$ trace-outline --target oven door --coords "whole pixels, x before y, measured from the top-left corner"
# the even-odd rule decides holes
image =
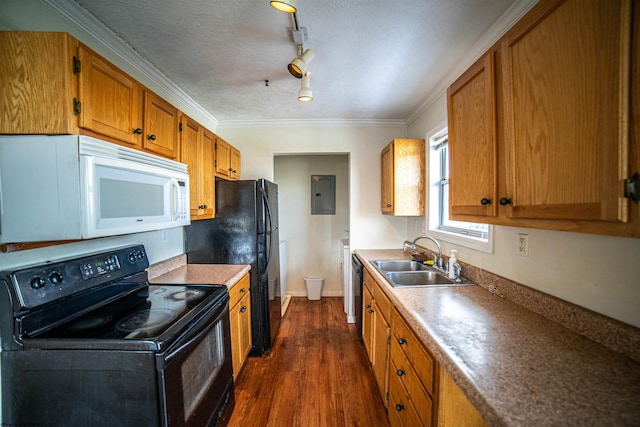
[[[164,424],[169,427],[178,426],[201,426],[226,425],[234,405],[228,297],[222,302],[215,306],[210,313],[195,326],[185,337],[158,356],[158,363],[161,399],[164,407]]]

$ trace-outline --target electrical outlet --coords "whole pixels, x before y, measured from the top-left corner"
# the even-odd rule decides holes
[[[164,229],[162,230],[161,231],[161,245],[165,245],[168,244],[169,239],[168,234],[168,230]]]
[[[528,256],[528,234],[519,233],[518,236],[518,254],[522,256]]]

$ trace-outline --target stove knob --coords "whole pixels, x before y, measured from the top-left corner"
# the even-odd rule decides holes
[[[137,254],[137,258],[140,260],[144,259],[145,256],[143,252],[141,251],[140,250]]]
[[[37,276],[33,278],[30,283],[32,287],[32,288],[37,289],[42,288],[46,283],[45,279],[44,279],[41,277]]]
[[[63,281],[63,277],[61,273],[57,271],[55,271],[50,274],[49,279],[53,284],[58,284],[62,282]]]
[[[130,263],[135,263],[136,261],[136,254],[133,252],[132,252],[128,255],[128,259]]]

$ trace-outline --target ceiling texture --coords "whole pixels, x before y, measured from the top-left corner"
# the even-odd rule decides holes
[[[407,121],[437,91],[441,91],[456,78],[451,74],[460,60],[467,57],[472,47],[517,0],[298,0],[297,20],[299,26],[307,29],[308,37],[303,47],[313,49],[315,57],[309,66],[313,102],[299,102],[296,97],[302,81],[289,74],[286,66],[298,53],[289,31],[295,25],[293,15],[277,11],[264,0],[75,0],[76,4],[88,12],[222,124],[228,122],[294,120],[334,120]]]

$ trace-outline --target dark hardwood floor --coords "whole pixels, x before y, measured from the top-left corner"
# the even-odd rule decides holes
[[[293,298],[284,317],[272,351],[269,355],[259,358],[249,358],[235,386],[235,407],[229,426],[275,426],[279,427],[294,426],[314,427],[335,426],[389,426],[386,413],[362,343],[357,337],[354,324],[347,324],[341,298],[323,298],[318,301],[310,301],[305,298]]]

